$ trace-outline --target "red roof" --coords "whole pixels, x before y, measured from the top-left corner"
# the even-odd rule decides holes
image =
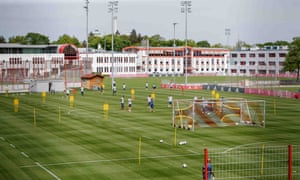
[[[75,45],[69,44],[64,44],[60,46],[59,45],[58,52],[59,53],[63,53],[65,55],[65,59],[79,59],[79,53],[78,49]]]

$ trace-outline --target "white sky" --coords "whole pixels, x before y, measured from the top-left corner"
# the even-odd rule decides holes
[[[225,28],[230,28],[231,32],[229,39],[231,45],[235,44],[238,38],[250,44],[261,43],[272,41],[281,40],[291,41],[293,37],[300,36],[300,0],[192,0],[192,10],[187,19],[188,39],[192,39],[196,41],[206,40],[212,44],[219,43],[226,44]],[[51,41],[57,40],[60,35],[66,34],[77,37],[81,41],[85,39],[86,35],[86,12],[84,8],[85,0],[0,0],[0,34],[6,38],[17,35],[25,35],[29,32],[37,32],[49,36]],[[176,38],[184,40],[185,36],[185,15],[181,11],[180,0],[119,0],[118,9],[118,13],[114,14],[118,17],[118,29],[121,34],[125,34],[131,32],[133,28],[142,35],[146,35],[151,36],[155,34],[159,34],[167,39],[173,39],[173,23],[176,22]],[[111,15],[108,11],[108,0],[89,0],[89,31],[93,31],[97,28],[103,34],[111,34]]]

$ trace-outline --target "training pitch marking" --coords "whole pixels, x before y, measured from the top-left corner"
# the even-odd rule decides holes
[[[269,143],[267,142],[258,142],[254,143],[251,143],[242,145],[236,146],[232,148],[230,148],[222,152],[222,153],[226,153],[235,149],[237,149],[241,147],[252,145],[258,144]]]
[[[36,166],[37,165],[48,173],[56,179],[59,180],[61,179],[52,172],[40,164],[41,163],[36,162]]]
[[[26,153],[22,152],[20,153],[27,158],[29,158],[29,157]]]
[[[55,166],[65,165],[80,164],[94,163],[105,162],[123,161],[134,160],[138,160],[138,158],[122,158],[120,159],[106,159],[98,160],[82,161],[64,162],[59,163],[55,163],[43,164],[45,165],[43,166],[41,165],[38,163],[36,163],[36,165],[33,165],[19,166],[22,168],[28,168],[38,166],[46,170],[46,168],[44,166]],[[194,156],[198,156],[198,154],[193,153],[191,154],[179,154],[175,155],[161,156],[155,156],[143,157],[140,159],[155,159],[168,158],[181,157]],[[48,170],[47,172],[52,172]]]

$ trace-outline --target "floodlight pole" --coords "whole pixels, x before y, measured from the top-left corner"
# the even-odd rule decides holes
[[[231,29],[230,28],[226,28],[225,31],[225,35],[227,38],[226,39],[226,43],[229,48],[229,37],[231,34]]]
[[[117,12],[118,10],[118,1],[109,1],[108,8],[110,14],[111,12],[112,23],[111,27],[112,31],[111,53],[112,55],[111,62],[112,66],[111,69],[112,83],[113,86],[114,82],[114,12]]]
[[[191,1],[181,1],[181,7],[182,5],[181,12],[184,13],[185,13],[185,44],[184,55],[185,71],[185,84],[187,84],[187,75],[188,71],[187,62],[187,14],[190,13],[191,13]]]
[[[174,30],[173,34],[174,32],[173,36],[174,34],[173,39],[173,60],[174,62],[173,67],[174,65],[173,70],[173,77],[174,75],[173,79],[174,78],[173,82],[175,85],[175,57],[176,51],[175,47],[176,49],[176,44],[175,35],[176,25],[179,23],[174,22],[173,25]]]
[[[88,42],[88,8],[89,0],[86,0],[86,5],[84,7],[86,10],[86,61],[88,61],[88,45],[89,47]],[[84,63],[83,65],[85,66],[85,61],[83,61]],[[85,71],[84,67],[83,70],[84,71]],[[85,74],[85,73],[86,72],[82,73]]]

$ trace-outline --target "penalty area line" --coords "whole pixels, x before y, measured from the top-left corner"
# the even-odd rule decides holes
[[[28,168],[38,166],[45,170],[46,171],[50,174],[56,175],[44,167],[45,166],[56,166],[65,165],[82,164],[94,163],[109,162],[125,161],[132,160],[138,160],[138,158],[121,158],[119,159],[109,159],[95,160],[85,161],[81,161],[65,162],[48,164],[44,164],[44,166],[43,166],[37,162],[36,161],[36,165],[28,165],[22,166],[19,168]],[[183,154],[167,155],[155,156],[141,157],[141,159],[157,159],[168,158],[181,157],[198,156],[198,154],[193,153],[191,154]]]
[[[226,150],[221,153],[226,153],[232,151],[232,150],[247,146],[258,144],[269,143],[267,142],[257,142],[255,143],[251,143],[237,146],[230,148],[229,148]]]
[[[36,162],[36,166],[37,165],[48,173],[56,179],[59,180],[61,179],[52,172],[40,164],[41,163]]]

